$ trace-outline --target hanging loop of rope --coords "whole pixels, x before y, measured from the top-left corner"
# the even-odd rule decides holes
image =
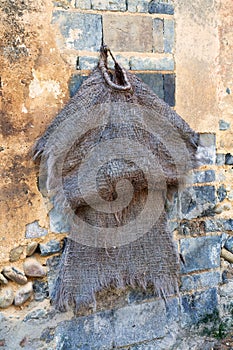
[[[132,87],[128,79],[127,74],[124,68],[118,63],[110,50],[107,45],[102,45],[100,50],[100,54],[99,67],[107,84],[113,89],[119,91],[127,92],[131,92],[132,94]],[[112,81],[108,71],[107,65],[107,61],[108,53],[109,53],[114,62],[115,66],[115,72],[117,80],[121,82],[119,84]]]

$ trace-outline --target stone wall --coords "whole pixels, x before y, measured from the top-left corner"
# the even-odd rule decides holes
[[[187,1],[125,0],[115,1],[97,0],[19,1],[2,0],[0,30],[2,34],[1,75],[1,144],[0,148],[3,166],[1,186],[1,197],[0,304],[1,310],[0,347],[7,349],[107,349],[120,348],[136,350],[164,349],[211,349],[217,337],[223,336],[232,326],[232,310],[233,282],[232,278],[233,246],[233,228],[232,203],[233,199],[232,92],[231,66],[232,48],[232,5],[230,1],[199,0],[193,4]],[[84,308],[75,316],[73,312],[59,313],[51,309],[49,296],[55,276],[67,228],[63,220],[41,195],[37,186],[38,170],[31,160],[31,148],[34,142],[70,97],[74,95],[97,62],[102,37],[125,68],[130,69],[149,85],[153,91],[173,108],[197,131],[201,133],[201,140],[198,152],[202,166],[193,175],[192,183],[170,207],[170,225],[182,257],[180,275],[180,296],[172,296],[165,301],[154,296],[151,290],[108,290],[97,294],[97,305]]]

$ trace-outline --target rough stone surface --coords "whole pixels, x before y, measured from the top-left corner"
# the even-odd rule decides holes
[[[179,316],[179,306],[177,298],[169,298],[167,302],[167,309],[164,301],[160,299],[147,303],[139,304],[134,304],[115,310],[100,312],[89,316],[74,318],[72,320],[60,323],[55,332],[55,336],[58,341],[57,345],[57,349],[77,349],[82,350],[86,349],[105,350],[115,347],[124,347],[162,337],[166,334],[166,325],[171,325]]]
[[[213,317],[217,314],[218,310],[218,299],[217,292],[216,288],[213,288],[203,292],[197,292],[191,295],[184,295],[182,298],[182,311],[181,309],[182,314],[181,323],[183,327],[189,327],[193,325],[197,325],[197,324],[202,322],[206,322],[206,319]]]
[[[226,220],[222,220],[222,222],[224,230],[229,231],[233,231],[233,219],[228,219]]]
[[[47,235],[48,232],[47,229],[43,228],[39,226],[39,222],[37,221],[35,221],[31,223],[26,225],[26,230],[25,237],[28,238],[38,238]]]
[[[38,246],[38,243],[36,242],[32,242],[28,243],[28,244],[26,248],[26,255],[27,257],[32,256],[35,252]]]
[[[204,223],[205,227],[205,231],[208,232],[217,232],[222,230],[223,228],[223,221],[221,220],[216,220],[206,219]]]
[[[98,350],[107,350],[112,348],[113,330],[111,322],[112,318],[112,311],[104,311],[106,312],[99,313],[85,317],[75,318],[71,321],[61,322],[56,329],[55,336],[57,340],[57,349],[60,350],[64,349],[75,350],[93,349]]]
[[[152,0],[151,2],[150,0],[148,11],[150,12],[148,13],[155,14],[153,13],[166,14],[173,15],[174,13],[174,8],[172,4],[170,4],[163,2],[157,2],[156,0]]]
[[[88,9],[86,10],[90,9],[91,9],[91,0],[76,0],[75,3],[75,7],[79,9],[85,9],[83,10]]]
[[[51,297],[53,289],[54,285],[59,269],[60,260],[60,256],[53,256],[55,257],[48,258],[46,264],[46,265],[48,268],[48,282],[49,294]]]
[[[215,181],[215,171],[213,170],[207,170],[203,171],[196,171],[194,174],[194,183],[206,183]]]
[[[228,165],[233,165],[233,155],[232,155],[229,153],[227,153],[225,157],[225,164]]]
[[[52,254],[60,252],[61,249],[60,242],[56,240],[52,240],[47,243],[43,244],[39,244],[41,255],[42,256],[48,256]]]
[[[72,12],[66,12],[58,10],[53,13],[53,18],[52,23],[58,25],[61,33],[64,38],[63,44],[61,44],[63,49],[87,50],[90,51],[98,51],[101,45],[102,29],[101,15],[95,14],[88,14]]]
[[[91,70],[95,68],[97,66],[98,62],[98,57],[81,56],[78,59],[78,61],[77,68],[81,70]]]
[[[218,201],[219,200],[221,202],[226,198],[227,194],[227,193],[226,189],[224,185],[221,185],[217,190]]]
[[[216,154],[216,164],[219,165],[224,165],[225,163],[225,154]]]
[[[187,219],[191,219],[204,216],[214,216],[215,212],[214,211],[216,205],[215,188],[214,186],[195,186],[192,188],[188,188],[184,190],[181,194],[180,203],[181,201],[181,212],[183,218]]]
[[[25,303],[31,296],[33,292],[33,289],[32,282],[28,282],[28,283],[16,291],[14,300],[14,304],[17,306],[19,306]]]
[[[8,287],[0,290],[0,308],[6,308],[13,304],[14,297],[14,293],[12,289]]]
[[[143,73],[137,73],[136,75],[154,91],[161,99],[164,99],[164,88],[163,75],[161,74],[155,74],[147,73],[149,74]]]
[[[0,273],[0,284],[7,284],[8,282],[8,281],[2,273]]]
[[[174,48],[175,32],[175,25],[173,20],[164,19],[164,52],[167,53],[172,53]]]
[[[160,58],[156,57],[131,57],[130,62],[130,66],[132,70],[143,70],[148,71],[146,70],[154,71],[158,71],[162,70],[173,71],[174,69],[174,61],[172,57],[164,57]]]
[[[70,79],[69,83],[69,87],[70,97],[73,97],[77,92],[82,84],[87,78],[87,76],[80,75],[76,74],[73,74]],[[52,209],[49,214],[50,216],[50,227],[53,233],[54,232],[63,232],[59,230],[62,230],[60,218],[61,216],[53,209]]]
[[[196,196],[198,203],[203,204],[203,205],[207,202],[215,204],[216,200],[215,195],[215,187],[213,186],[195,186],[194,188],[196,195]]]
[[[198,161],[199,159],[200,164],[214,164],[216,159],[216,138],[214,134],[207,133],[205,134],[200,134],[199,147],[198,145],[197,156]]]
[[[24,263],[23,266],[25,275],[27,276],[34,277],[44,277],[46,274],[44,269],[42,265],[34,258],[27,258]]]
[[[92,9],[98,10],[102,10],[119,11],[125,11],[126,9],[126,1],[124,0],[91,0],[92,4]]]
[[[143,341],[162,337],[165,335],[166,317],[166,310],[164,302],[161,298],[160,300],[154,302],[131,306],[116,310],[114,315],[115,317],[115,344],[118,346],[124,346]],[[153,326],[156,324],[156,327]]]
[[[206,272],[199,274],[194,274],[185,276],[181,276],[181,285],[180,290],[183,292],[187,292],[192,290],[196,291],[199,289],[217,286],[220,282],[220,280],[221,276],[219,271],[215,271],[211,272]]]
[[[7,279],[9,279],[21,285],[23,285],[27,283],[27,278],[23,272],[14,267],[7,266],[5,267],[4,267],[2,272]]]
[[[51,342],[54,338],[55,332],[55,328],[51,327],[52,328],[46,328],[41,334],[41,335],[40,339],[44,341],[45,341],[46,344],[52,343]]]
[[[172,107],[176,106],[175,105],[175,74],[165,74],[164,77],[164,98],[165,102],[169,104]]]
[[[15,248],[13,248],[10,252],[9,257],[9,261],[12,262],[18,261],[20,258],[24,250],[24,247],[23,246],[19,246]]]
[[[104,14],[103,18],[104,42],[114,51],[123,51],[148,52],[152,52],[152,19],[149,17],[141,16],[137,16],[137,21],[134,20],[134,17],[130,16],[124,16]]]
[[[220,267],[220,258],[221,240],[221,236],[208,236],[206,237],[202,237],[182,239],[180,241],[180,250],[185,262],[186,263],[181,265],[181,272],[186,273],[194,271],[203,270]]]
[[[55,233],[64,233],[69,232],[70,228],[65,217],[61,214],[57,212],[55,208],[54,208],[49,212],[50,226],[50,230]],[[72,84],[70,92],[71,97],[77,92],[82,83],[86,78],[87,77],[80,77],[84,79],[74,81],[78,83],[77,84],[75,87],[74,82]]]
[[[148,11],[148,6],[149,0],[128,0],[128,11],[131,12],[136,12],[147,13]]]
[[[43,309],[39,309],[39,308],[35,310],[34,310],[27,314],[23,321],[24,322],[29,322],[33,320],[37,320],[41,318],[44,318],[46,315],[46,311]]]
[[[49,297],[48,283],[46,282],[44,282],[37,280],[33,282],[34,300],[37,301],[42,301],[47,298]]]
[[[161,53],[164,52],[164,20],[159,18],[155,18],[154,20],[153,18],[153,51]]]
[[[116,54],[115,57],[118,63],[121,64],[124,68],[129,70],[130,68],[129,62],[129,58],[124,56],[120,54]],[[108,66],[109,68],[114,69],[114,62],[109,56],[108,61]]]
[[[224,245],[226,249],[232,253],[233,253],[233,237],[232,236],[230,237],[226,240],[225,245]]]
[[[229,129],[230,127],[230,123],[227,122],[221,119],[219,122],[219,130],[220,130],[224,131]]]

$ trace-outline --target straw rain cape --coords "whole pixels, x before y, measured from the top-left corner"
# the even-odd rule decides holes
[[[151,91],[138,77],[122,68],[114,59],[116,69],[109,71],[107,65],[107,57],[109,50],[102,46],[99,63],[75,95],[57,116],[34,147],[34,160],[41,160],[40,170],[41,184],[57,210],[65,216],[70,226],[70,232],[62,255],[59,273],[54,288],[52,297],[54,304],[63,311],[70,305],[77,309],[82,305],[95,301],[95,293],[110,286],[121,288],[126,286],[147,288],[152,285],[156,294],[164,297],[178,292],[178,280],[179,267],[177,251],[167,224],[167,217],[164,207],[166,196],[184,183],[187,172],[196,166],[195,154],[197,149],[198,136],[181,117]]]

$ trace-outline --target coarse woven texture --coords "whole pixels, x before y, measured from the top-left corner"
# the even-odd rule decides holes
[[[52,296],[55,306],[64,311],[70,305],[77,309],[82,305],[95,301],[95,293],[111,286],[119,288],[140,286],[146,289],[148,285],[153,285],[155,294],[163,297],[177,293],[179,266],[177,250],[167,226],[167,217],[164,207],[166,197],[183,185],[187,172],[196,166],[195,155],[198,143],[198,136],[181,117],[176,114],[165,102],[160,99],[136,76],[126,71],[115,61],[115,71],[107,71],[107,51],[102,51],[99,65],[82,85],[79,90],[58,115],[34,147],[34,160],[41,159],[40,174],[40,187],[52,201],[54,205],[66,218],[70,226],[70,233],[62,256],[60,268]],[[95,176],[94,186],[89,176],[96,166]],[[126,185],[124,181],[130,182],[131,186]],[[142,147],[137,149],[136,142]],[[118,150],[121,145],[124,150]],[[108,202],[105,208],[103,202]],[[99,148],[102,143],[105,147]],[[118,199],[119,203],[114,207]]]

